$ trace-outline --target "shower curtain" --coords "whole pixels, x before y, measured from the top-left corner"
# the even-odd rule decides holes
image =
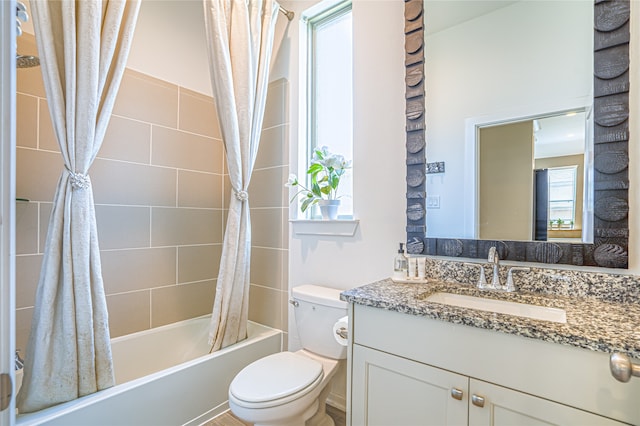
[[[41,273],[37,289],[34,313],[25,361],[23,383],[17,398],[19,413],[31,412],[80,397],[114,385],[107,311],[102,278],[92,188],[88,170],[97,154],[103,139],[124,70],[140,5],[139,0],[126,1],[120,0],[68,0],[54,1],[34,0],[31,5],[45,88],[53,125],[65,166],[59,179],[50,220]]]
[[[249,278],[251,243],[251,227],[247,189],[249,184],[259,144],[268,84],[268,77],[275,27],[279,5],[273,0],[204,0],[205,23],[208,46],[209,65],[213,90],[227,158],[228,171],[234,195],[231,197],[210,328],[209,343],[214,351],[246,338],[248,314]]]

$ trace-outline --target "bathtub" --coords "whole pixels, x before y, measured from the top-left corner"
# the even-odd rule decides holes
[[[70,426],[103,425],[107,426],[126,425],[199,425],[226,411],[228,387],[232,379],[242,368],[255,360],[281,350],[282,332],[256,323],[248,322],[248,339],[209,355],[207,339],[210,316],[180,322],[112,339],[112,352],[117,386],[84,397],[37,412],[17,416],[16,425],[61,425]]]

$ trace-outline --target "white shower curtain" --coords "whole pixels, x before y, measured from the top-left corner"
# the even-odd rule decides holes
[[[251,244],[251,225],[247,192],[259,144],[268,84],[268,77],[275,27],[279,5],[273,0],[204,0],[205,23],[212,85],[227,158],[228,171],[234,195],[231,197],[210,328],[209,341],[213,351],[245,339],[248,316],[249,277]]]
[[[46,94],[54,129],[65,165],[58,183],[51,215],[29,340],[25,359],[23,383],[18,396],[18,409],[22,413],[35,411],[107,388],[114,385],[107,310],[102,278],[92,189],[88,171],[102,143],[125,66],[140,5],[139,1],[61,0],[52,1],[32,0],[31,5]]]

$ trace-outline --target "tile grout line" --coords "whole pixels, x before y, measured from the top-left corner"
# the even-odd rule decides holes
[[[153,328],[153,297],[152,293],[153,293],[151,289],[149,289],[149,319],[148,327],[149,329]]]

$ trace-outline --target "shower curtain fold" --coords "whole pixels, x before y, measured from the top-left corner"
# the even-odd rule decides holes
[[[92,189],[88,171],[102,143],[125,67],[141,0],[112,0],[54,1],[32,0],[31,5],[46,94],[54,130],[65,166],[59,179],[51,213],[41,272],[37,290],[31,330],[25,358],[23,383],[17,398],[19,413],[31,412],[80,397],[114,385],[107,308],[103,285]]]
[[[275,27],[279,6],[274,0],[203,0],[210,72],[214,98],[226,153],[229,176],[234,195],[231,197],[213,308],[209,339],[213,351],[245,339],[248,316],[249,274],[251,250],[251,224],[247,192],[258,149],[265,107],[269,70]]]

